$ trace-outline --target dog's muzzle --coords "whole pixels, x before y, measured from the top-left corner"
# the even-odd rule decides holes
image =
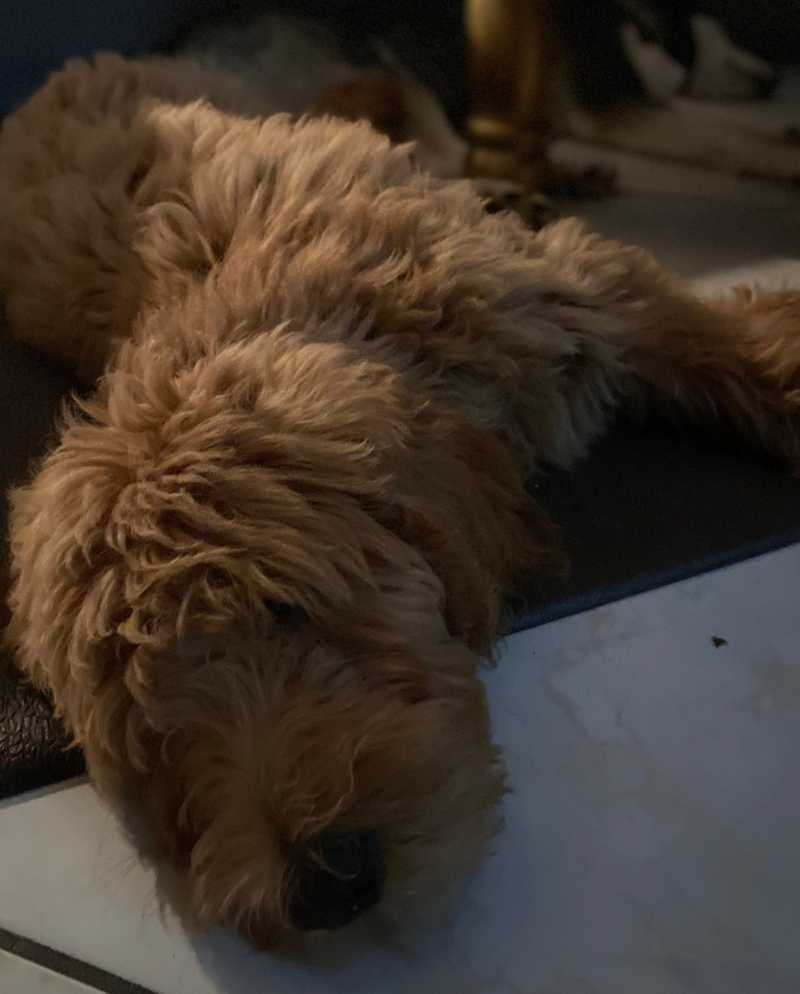
[[[382,895],[385,876],[385,866],[382,848],[377,833],[369,830],[347,832],[325,832],[314,843],[315,858],[306,858],[302,869],[300,883],[290,907],[290,917],[294,927],[305,931],[341,928],[378,903]]]

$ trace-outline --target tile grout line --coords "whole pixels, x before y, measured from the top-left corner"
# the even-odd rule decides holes
[[[0,927],[0,950],[39,966],[105,994],[154,994],[154,992],[133,982],[125,980],[107,971],[27,938],[18,935]]]

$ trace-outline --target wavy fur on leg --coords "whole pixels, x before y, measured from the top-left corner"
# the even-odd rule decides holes
[[[192,72],[182,63],[130,63],[110,57],[69,66],[8,123],[0,136],[0,178],[13,193],[0,219],[0,279],[15,334],[90,374],[106,369],[92,397],[66,415],[58,443],[13,499],[10,640],[26,673],[52,697],[87,756],[93,780],[106,795],[137,804],[164,856],[178,869],[196,922],[233,924],[259,944],[279,941],[292,927],[290,909],[325,831],[376,831],[385,854],[387,902],[434,890],[481,857],[495,829],[504,774],[490,734],[478,665],[499,635],[503,599],[524,576],[561,567],[554,530],[525,490],[525,477],[541,462],[569,465],[604,430],[619,403],[653,400],[701,420],[718,416],[796,464],[795,298],[700,302],[643,253],[592,236],[570,221],[533,235],[510,216],[489,216],[469,184],[443,184],[416,170],[407,152],[363,125],[233,115],[235,85],[217,77],[203,85],[229,110],[188,99]]]

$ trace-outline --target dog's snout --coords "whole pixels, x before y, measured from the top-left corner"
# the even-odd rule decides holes
[[[300,881],[290,909],[292,923],[300,930],[336,929],[343,927],[380,901],[382,895],[385,873],[383,852],[377,832],[369,830],[344,832],[326,832],[316,839],[300,870]]]

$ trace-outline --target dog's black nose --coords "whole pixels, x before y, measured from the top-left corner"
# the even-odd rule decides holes
[[[337,929],[349,924],[362,913],[379,902],[382,895],[385,873],[383,854],[377,832],[363,830],[347,832],[326,832],[316,839],[302,867],[300,881],[290,908],[291,921],[300,930]]]

